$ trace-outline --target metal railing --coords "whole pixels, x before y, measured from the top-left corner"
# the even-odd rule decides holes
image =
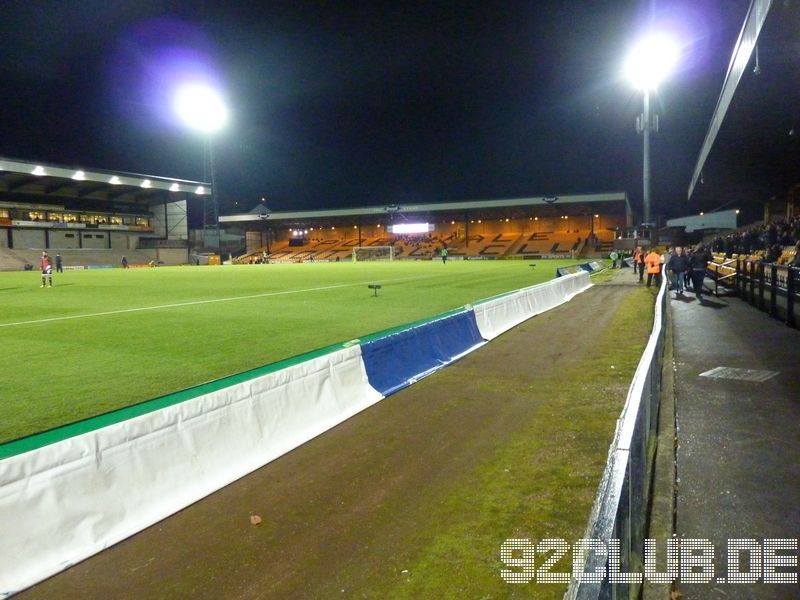
[[[796,328],[798,324],[797,308],[800,303],[800,269],[786,265],[739,259],[736,263],[735,291],[745,301]]]
[[[728,290],[734,288],[737,274],[735,267],[736,259],[723,259],[722,262],[716,262],[710,263],[707,272],[711,277],[714,282],[714,295],[719,297],[720,293],[719,289],[721,285]],[[711,270],[711,264],[715,266]],[[726,274],[725,270],[730,270]]]
[[[665,276],[656,300],[653,328],[633,378],[623,410],[617,421],[616,429],[584,538],[602,541],[606,547],[606,552],[590,550],[585,555],[583,574],[572,582],[564,598],[570,600],[590,600],[638,597],[641,584],[611,582],[609,575],[609,540],[620,540],[619,572],[643,572],[643,553],[646,534],[650,487],[653,470],[661,390],[661,366],[664,349],[667,281]]]

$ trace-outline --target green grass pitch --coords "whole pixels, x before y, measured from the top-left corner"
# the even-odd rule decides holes
[[[424,318],[494,295],[553,279],[556,268],[576,261],[539,260],[534,270],[528,261],[454,261],[337,263],[69,271],[54,276],[55,287],[41,289],[39,272],[0,272],[0,294],[3,310],[0,314],[0,345],[4,349],[0,419],[0,443],[316,349]],[[371,283],[383,285],[377,298],[366,286]]]

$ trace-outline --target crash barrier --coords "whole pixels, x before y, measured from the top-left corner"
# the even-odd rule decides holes
[[[569,300],[575,295],[590,287],[591,283],[588,272],[580,269],[580,272],[555,279],[545,283],[520,290],[475,304],[473,310],[480,334],[485,339],[490,340],[531,317],[551,309]]]
[[[0,598],[8,597],[140,531],[255,470],[422,377],[431,374],[522,320],[559,304],[591,286],[587,272],[583,272],[498,297],[431,319],[330,347],[1,445],[0,453]]]
[[[787,325],[797,328],[800,321],[797,315],[800,298],[800,269],[786,265],[743,259],[738,259],[736,263],[735,280],[735,291],[743,300],[776,318],[783,320]]]
[[[601,270],[605,268],[602,264],[596,261],[563,267],[556,268],[556,276],[559,277],[568,275],[580,272],[581,270],[593,273]]]
[[[362,344],[362,357],[370,384],[382,394],[389,395],[432,373],[485,343],[478,329],[473,311],[467,310],[405,329]]]
[[[43,442],[47,445],[2,459],[0,468],[0,597],[8,596],[62,570],[138,532],[258,468],[383,398],[367,381],[359,346],[341,349],[272,372],[244,374],[150,402],[156,409],[128,419],[120,410],[122,420],[103,427],[103,416],[69,427],[65,438],[50,444],[46,438],[21,440],[16,446]],[[0,448],[6,453],[18,450],[13,443]]]
[[[647,524],[647,511],[653,467],[661,388],[661,367],[664,347],[667,287],[666,278],[662,278],[662,284],[656,300],[653,327],[647,344],[637,367],[622,411],[617,421],[606,464],[584,536],[588,540],[600,540],[602,547],[591,547],[583,557],[583,569],[572,569],[583,574],[572,581],[565,596],[565,600],[597,600],[601,598],[639,598],[639,584],[609,582],[609,540],[619,540],[620,554],[616,565],[618,573],[641,571]],[[576,557],[577,567],[581,564],[580,558]]]

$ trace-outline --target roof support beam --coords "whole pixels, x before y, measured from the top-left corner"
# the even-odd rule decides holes
[[[93,193],[109,187],[109,184],[99,184],[93,186],[85,185],[81,186],[80,190],[77,194],[77,198],[82,198],[87,196]]]
[[[752,0],[733,52],[721,93],[719,98],[692,177],[688,190],[687,199],[690,199],[700,177],[704,166],[726,114],[742,76],[746,70],[760,33],[772,4],[772,0]]]
[[[8,184],[7,191],[12,192],[10,191],[15,191],[31,183],[40,179],[38,176],[29,176],[31,177],[20,178],[17,182],[12,184]]]

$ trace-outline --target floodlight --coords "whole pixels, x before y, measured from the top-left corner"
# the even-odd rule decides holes
[[[205,194],[205,190],[204,186],[197,186],[196,191],[195,189],[195,194],[200,195],[201,195]]]
[[[144,179],[140,185],[140,187],[145,188],[150,188],[151,186],[151,181],[148,179]]]
[[[174,183],[169,187],[170,191],[175,192],[181,191],[180,190],[179,184],[175,183]]]
[[[84,181],[85,179],[85,175],[84,171],[80,170],[78,170],[72,175],[72,179],[78,181]]]
[[[187,125],[193,129],[206,133],[213,133],[219,130],[226,124],[228,117],[228,111],[220,95],[216,91],[204,84],[189,84],[178,88],[173,99],[173,108],[178,117]]]
[[[389,227],[390,233],[399,234],[411,234],[426,233],[432,231],[433,227],[427,223],[405,223],[392,225]]]
[[[113,185],[119,185],[122,183],[117,175],[113,176],[109,179],[109,183]]]
[[[637,89],[648,90],[655,90],[663,80],[669,76],[677,63],[679,55],[679,49],[675,42],[666,36],[659,34],[645,37],[636,44],[625,62],[624,71],[626,77]]]
[[[43,166],[36,166],[32,172],[32,174],[38,176],[42,176],[46,175],[46,173]]]

